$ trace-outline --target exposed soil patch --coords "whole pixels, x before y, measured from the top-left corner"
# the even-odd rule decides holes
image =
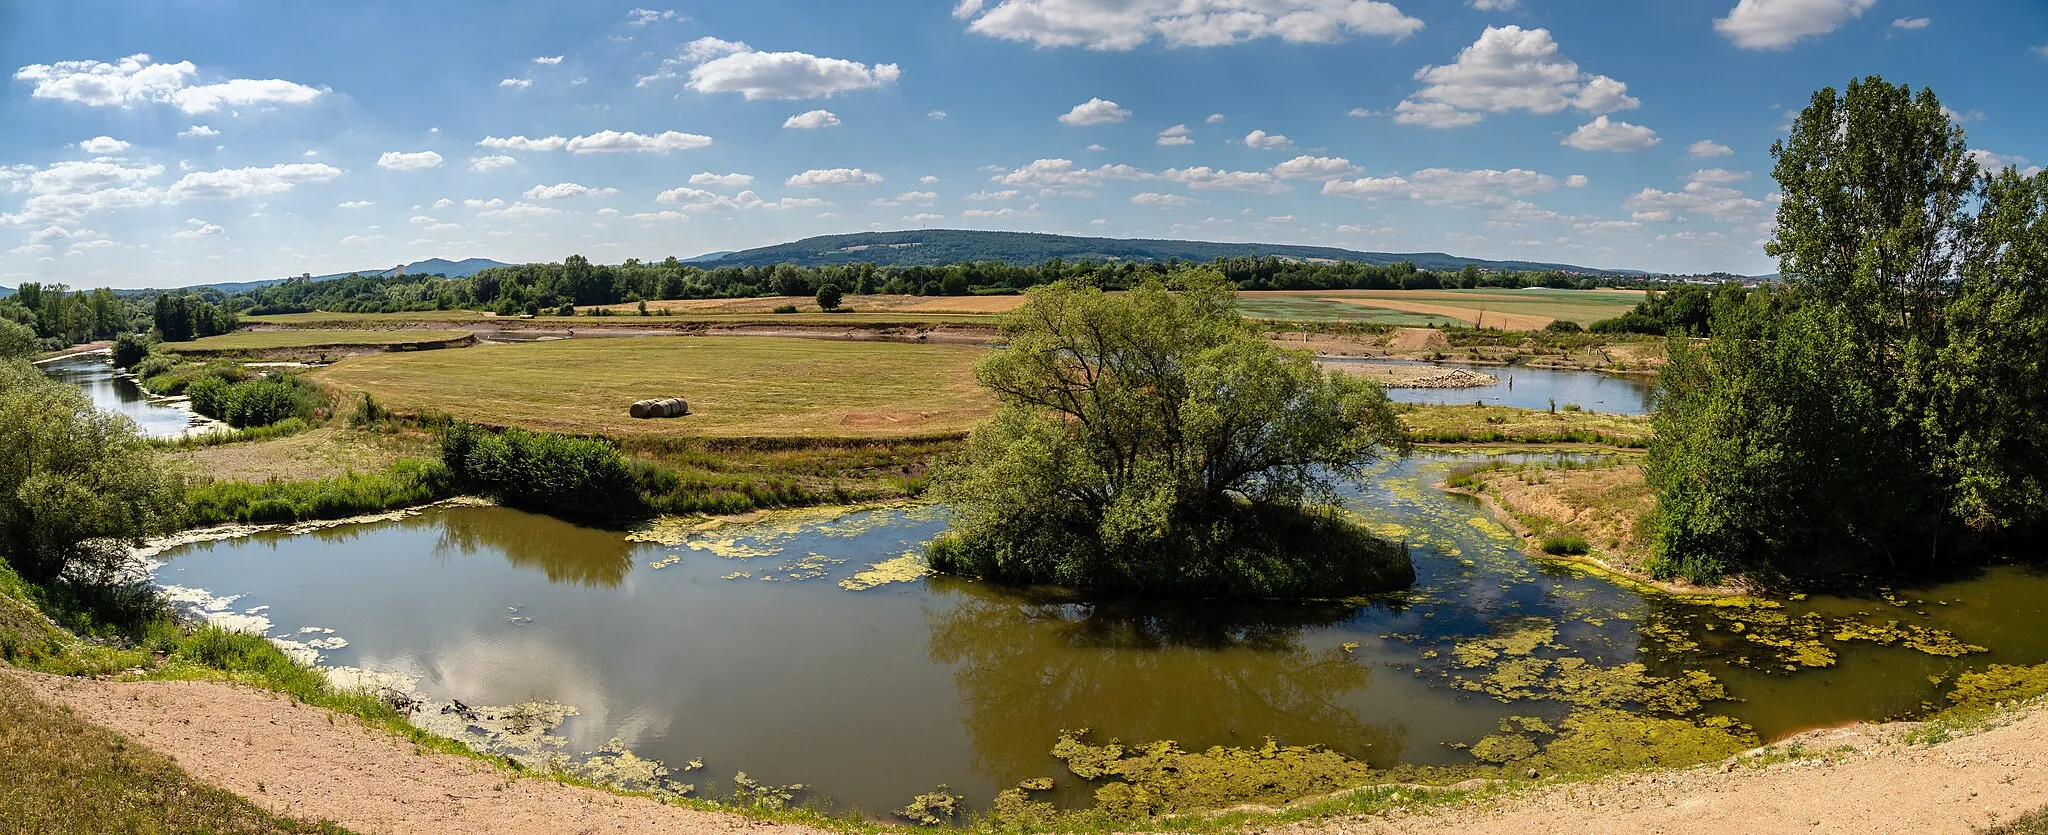
[[[212,682],[114,682],[65,678],[7,670],[43,699],[70,707],[82,719],[113,730],[171,758],[199,779],[242,795],[273,814],[333,822],[359,833],[434,833],[504,835],[596,832],[653,833],[766,832],[813,833],[808,827],[768,824],[731,815],[679,807],[526,777],[471,758],[417,750],[410,743],[353,719],[301,704],[274,693]]]
[[[1500,380],[1492,375],[1460,368],[1445,368],[1430,366],[1346,363],[1324,363],[1321,367],[1340,371],[1347,374],[1372,380],[1387,388],[1424,388],[1435,389],[1481,387],[1497,384]]]
[[[1905,744],[1900,738],[1914,724],[1862,725],[1807,733],[1770,747],[1782,753],[1797,744],[1813,757],[1759,767],[1755,753],[1735,762],[1671,772],[1629,775],[1523,793],[1435,813],[1368,817],[1306,824],[1277,831],[1322,835],[1455,833],[1517,835],[1528,833],[1667,833],[1693,835],[1768,833],[1969,833],[2048,805],[2048,708],[2037,707],[1996,729],[1931,747]]]
[[[1445,334],[1439,330],[1427,328],[1400,328],[1395,330],[1391,339],[1386,346],[1397,351],[1416,351],[1449,348],[1449,342]]]

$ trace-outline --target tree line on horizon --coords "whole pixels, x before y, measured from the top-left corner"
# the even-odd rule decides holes
[[[490,268],[465,278],[354,275],[318,281],[301,278],[224,297],[241,314],[263,314],[323,311],[380,313],[448,309],[481,309],[507,315],[646,301],[690,299],[812,296],[829,283],[847,294],[950,296],[1010,294],[1066,279],[1119,291],[1195,269],[1214,270],[1242,290],[1447,289],[1547,287],[1565,289],[1644,285],[1640,280],[1578,276],[1560,272],[1487,272],[1470,265],[1456,272],[1425,271],[1408,262],[1377,266],[1358,262],[1312,263],[1273,257],[1223,258],[1207,264],[1177,261],[1140,263],[1050,260],[1036,265],[976,262],[939,266],[882,266],[866,263],[806,267],[797,265],[701,267],[670,258],[656,263],[631,259],[619,265],[597,264],[573,254],[562,261]]]

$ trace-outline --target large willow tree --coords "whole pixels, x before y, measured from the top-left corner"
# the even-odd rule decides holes
[[[1005,582],[1227,596],[1274,597],[1340,593],[1406,585],[1413,577],[1407,558],[1361,532],[1331,508],[1337,478],[1355,476],[1402,437],[1392,407],[1378,385],[1316,367],[1307,353],[1279,349],[1256,333],[1235,310],[1234,289],[1214,273],[1190,273],[1170,287],[1156,281],[1119,294],[1067,281],[1031,290],[1029,303],[1001,322],[1003,347],[977,365],[978,380],[1001,400],[1000,412],[973,432],[962,463],[941,475],[940,494],[952,507],[954,526],[931,550],[939,570]]]
[[[2007,172],[1981,178],[1962,136],[1934,95],[1871,78],[1818,92],[1773,151],[1782,199],[1768,252],[1780,258],[1784,286],[1718,312],[1704,345],[1675,339],[1660,383],[1648,475],[1659,491],[1654,568],[1661,574],[1711,581],[1727,576],[1817,575],[1858,564],[1904,569],[1946,561],[2040,525],[2047,516],[2048,430],[2048,315],[2048,179]]]

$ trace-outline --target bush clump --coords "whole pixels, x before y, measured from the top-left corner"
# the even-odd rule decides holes
[[[543,512],[572,519],[613,520],[644,514],[645,507],[627,457],[610,441],[515,429],[496,432],[465,422],[456,422],[443,434],[443,462],[457,484],[510,506]]]
[[[1576,534],[1563,533],[1550,535],[1543,538],[1540,546],[1545,553],[1561,556],[1576,556],[1588,554],[1590,550],[1590,544],[1584,537]]]
[[[280,374],[257,379],[231,383],[221,376],[207,375],[192,381],[186,388],[194,410],[203,415],[221,420],[238,429],[271,425],[292,418],[309,419],[325,405],[326,397],[316,384],[296,375]]]
[[[112,350],[113,365],[129,370],[148,357],[151,344],[148,335],[139,333],[123,333],[116,336]]]

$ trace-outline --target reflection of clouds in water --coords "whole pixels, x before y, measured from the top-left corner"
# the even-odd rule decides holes
[[[424,648],[388,655],[365,653],[358,661],[359,667],[418,678],[418,688],[426,694],[477,704],[506,705],[541,700],[574,706],[580,713],[562,729],[576,751],[589,751],[616,736],[630,749],[668,733],[673,720],[660,706],[649,704],[620,705],[604,671],[582,653],[553,642],[545,631],[525,630],[503,634],[483,634],[470,629]],[[688,682],[676,682],[676,692],[687,692]]]

